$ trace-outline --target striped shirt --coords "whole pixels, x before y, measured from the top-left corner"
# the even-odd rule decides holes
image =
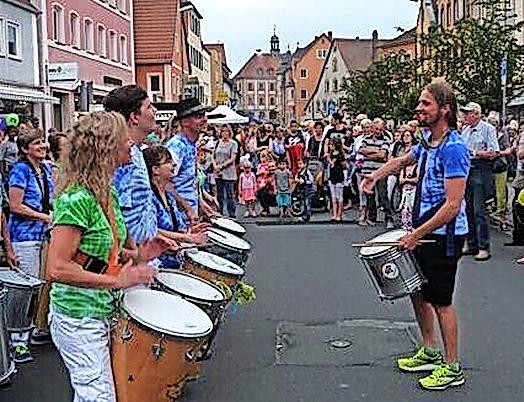
[[[191,208],[198,212],[198,190],[196,173],[197,157],[197,149],[196,144],[192,142],[182,133],[178,133],[166,143],[166,147],[170,152],[173,158],[173,162],[175,167],[175,171],[172,179],[172,183],[179,195],[185,199]]]
[[[368,156],[364,154],[364,159],[362,169],[362,173],[367,174],[372,173],[384,165],[387,160],[387,156],[389,151],[390,146],[390,142],[388,138],[383,135],[379,136],[380,137],[368,136],[364,137],[359,148],[359,149],[364,148],[372,149],[376,151],[380,151],[382,150],[386,152],[386,155],[383,160],[378,160],[372,159]]]
[[[472,155],[473,151],[483,151],[487,150],[498,151],[500,150],[495,127],[488,123],[481,120],[475,127],[469,126],[463,128],[462,137],[471,155]],[[473,156],[472,159],[476,159]]]
[[[118,168],[114,176],[113,183],[117,190],[119,203],[130,235],[135,242],[139,244],[157,236],[157,226],[156,209],[154,203],[154,194],[151,188],[147,169],[142,152],[136,144],[131,149],[131,163]]]

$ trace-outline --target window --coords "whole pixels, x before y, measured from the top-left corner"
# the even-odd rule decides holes
[[[440,10],[440,20],[439,22],[442,27],[445,27],[445,10],[443,5]]]
[[[260,106],[264,106],[265,104],[265,99],[261,97],[260,99],[259,97],[259,104]]]
[[[149,91],[152,92],[159,92],[160,90],[160,75],[150,75],[149,78]]]
[[[301,99],[307,99],[307,90],[301,90]]]
[[[333,92],[338,92],[338,81],[339,80],[335,79],[333,81]]]
[[[257,75],[262,76],[263,74],[263,70],[264,69],[260,68],[258,69],[257,70]]]
[[[5,20],[4,18],[0,18],[0,56],[5,56],[6,54],[6,50],[5,35],[1,34],[4,32],[5,32]]]
[[[338,71],[338,60],[337,58],[333,58],[332,65],[332,70],[334,73]]]
[[[258,89],[259,91],[263,91],[265,90],[265,86],[264,83],[258,83]]]
[[[249,82],[251,83],[248,83],[248,91],[254,91],[254,87],[253,83]]]
[[[101,57],[106,57],[107,53],[106,52],[106,30],[104,26],[100,25],[98,25],[97,47],[98,53]]]
[[[8,20],[7,25],[7,48],[8,56],[17,58],[21,58],[22,54],[21,53],[21,44],[20,25],[17,23]]]
[[[317,49],[317,58],[320,59],[325,59],[327,56],[328,50],[326,49]]]
[[[115,0],[109,0],[108,2],[110,6],[116,8],[117,5],[117,1]]]
[[[272,97],[270,99],[270,104],[271,106],[275,106],[275,99],[276,98]]]
[[[267,71],[267,75],[269,76],[273,76],[274,74],[274,70],[273,68],[269,68]]]
[[[451,6],[451,5],[449,2],[446,7],[446,13],[447,25],[449,28],[452,24]]]
[[[119,58],[120,62],[124,64],[128,64],[127,47],[127,40],[126,36],[122,35],[121,34],[119,41]]]
[[[470,9],[469,0],[463,0],[462,3],[462,8],[463,16],[464,18],[468,18],[470,15]]]
[[[458,21],[459,19],[459,0],[454,0],[453,5],[453,17],[454,21]]]
[[[79,15],[71,11],[70,16],[70,45],[76,48],[80,48],[80,20]]]
[[[254,100],[252,96],[249,96],[248,99],[248,104],[249,106],[253,106],[254,104]]]
[[[274,83],[270,83],[269,85],[269,89],[271,92],[275,91],[275,85]]]
[[[326,80],[325,83],[325,92],[330,92],[330,85],[329,81]]]
[[[119,11],[125,14],[126,12],[127,14],[127,7],[126,0],[119,0],[117,1],[118,9]]]
[[[94,27],[93,23],[94,22],[89,19],[85,19],[84,22],[84,49],[89,52],[94,52]]]
[[[118,61],[118,51],[117,36],[116,32],[112,31],[109,31],[109,44],[108,46],[109,50],[108,55],[111,60]]]
[[[62,6],[58,4],[53,4],[52,13],[52,21],[53,25],[52,30],[53,35],[52,37],[54,41],[61,43],[65,43],[64,22],[64,10]]]
[[[304,79],[307,78],[308,72],[308,70],[306,69],[301,69],[300,72],[300,78]]]

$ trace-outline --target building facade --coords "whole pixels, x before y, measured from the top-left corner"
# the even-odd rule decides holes
[[[117,87],[134,82],[134,55],[132,22],[133,18],[133,1],[126,0],[47,0],[47,23],[46,27],[47,32],[49,83],[52,95],[60,100],[60,104],[53,108],[53,117],[54,127],[61,130],[69,128],[75,116],[75,112],[100,109],[105,95]]]
[[[220,43],[216,44],[206,44],[205,47],[210,55],[211,95],[211,105],[216,106],[225,104],[231,106],[233,98],[232,88],[231,71],[228,66],[227,63],[225,48],[224,44]]]
[[[52,97],[43,91],[44,83],[41,76],[39,49],[40,39],[37,21],[40,10],[28,0],[0,1],[0,115],[14,112],[22,115],[37,116],[42,120],[44,116],[43,104],[58,103],[58,99]]]
[[[201,26],[202,16],[192,2],[186,0],[182,0],[181,7],[183,25],[189,63],[189,73],[184,84],[184,96],[193,96],[199,99],[201,103],[208,106],[212,105],[211,90],[211,57],[208,51],[204,46],[202,41]]]
[[[137,84],[146,89],[151,99],[155,102],[172,102],[177,101],[182,97],[184,76],[188,74],[189,68],[185,43],[185,36],[183,28],[179,1],[159,2],[155,0],[134,0],[134,33],[136,76]],[[155,15],[154,21],[150,18]]]

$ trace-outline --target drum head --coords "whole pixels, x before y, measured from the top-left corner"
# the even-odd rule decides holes
[[[208,232],[208,236],[211,241],[225,246],[226,248],[238,250],[243,251],[249,251],[251,248],[250,244],[244,240],[234,235],[219,229],[211,228]]]
[[[408,233],[407,231],[400,229],[390,231],[377,236],[368,242],[392,242],[397,241]],[[361,247],[360,252],[361,256],[370,256],[378,254],[386,251],[394,247],[391,246],[377,246],[375,247]]]
[[[212,224],[217,226],[223,229],[243,235],[246,233],[246,229],[242,226],[236,222],[230,219],[224,218],[212,218],[211,221]]]
[[[42,285],[43,282],[37,278],[31,276],[22,272],[15,271],[8,268],[0,268],[0,282],[8,284],[29,287],[36,287]]]
[[[236,264],[226,259],[211,253],[202,251],[197,251],[195,252],[191,251],[186,253],[186,257],[187,257],[196,263],[209,269],[221,273],[237,276],[243,276],[245,272],[243,269]]]
[[[205,312],[198,307],[180,297],[163,292],[146,289],[136,289],[125,292],[123,299],[123,307],[130,317],[147,327],[164,334],[186,338],[198,338],[209,334],[213,327],[211,320]]]
[[[180,272],[160,272],[156,278],[163,285],[177,293],[196,299],[209,302],[221,302],[225,300],[224,296],[220,291],[220,290],[208,284],[199,278]]]

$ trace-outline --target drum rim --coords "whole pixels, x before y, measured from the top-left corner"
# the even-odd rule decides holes
[[[227,272],[219,270],[214,269],[203,264],[190,258],[191,262],[206,270],[211,272],[224,274],[226,276],[230,276],[236,278],[245,276],[245,270],[237,264],[225,258],[215,254],[208,252],[200,250],[193,254],[198,254],[198,253],[207,255],[211,255],[218,258],[225,260],[227,263],[232,265],[238,268],[239,273]],[[185,255],[190,255],[193,253],[188,253]]]
[[[158,281],[162,285],[168,288],[173,292],[174,292],[178,295],[185,296],[199,302],[211,304],[221,304],[227,301],[226,297],[219,287],[208,281],[196,275],[189,273],[181,271],[182,272],[173,272],[169,270],[164,269],[160,269],[159,274],[165,273],[169,274],[180,275],[186,276],[204,283],[206,285],[218,291],[222,298],[221,300],[211,299],[204,299],[193,295],[185,294],[180,291],[173,289],[166,284],[162,282],[158,279],[158,274],[155,280]]]
[[[225,234],[228,236],[233,236],[237,238],[241,244],[244,243],[247,245],[247,248],[238,248],[221,242],[208,236],[209,240],[210,241],[216,244],[218,244],[230,250],[234,251],[243,252],[241,253],[249,252],[251,249],[251,245],[245,240],[228,232],[221,229],[213,228],[211,228],[207,231],[217,233],[218,235]],[[219,231],[218,233],[216,232]]]
[[[29,275],[23,272],[21,273],[16,270],[13,270],[9,268],[0,268],[0,285],[6,284],[7,285],[12,285],[16,287],[25,288],[35,288],[43,285],[45,282],[38,278]],[[14,282],[10,280],[6,280],[1,277],[2,272],[9,272],[20,277],[20,278],[25,279],[25,275],[31,278],[29,279],[35,281],[35,284],[23,283],[18,282]]]
[[[222,217],[218,217],[220,218],[211,218],[210,220],[212,224],[216,224],[217,226],[224,227],[222,226],[221,226],[220,222],[231,222],[235,224],[238,228],[239,229],[233,228],[226,228],[233,232],[238,233],[243,235],[247,233],[247,231],[244,227],[234,220]]]
[[[379,249],[381,250],[377,252],[369,254],[362,254],[362,250],[365,248],[360,249],[359,252],[360,256],[364,258],[371,257],[376,257],[383,254],[388,252],[395,248],[395,246],[383,246],[377,245],[379,246],[367,247],[365,249],[369,250],[374,248]],[[371,242],[384,235],[389,233],[400,232],[404,232],[406,235],[408,232],[402,229],[394,229],[382,233],[376,236],[369,240],[369,242]],[[396,241],[399,239],[389,239],[392,241]],[[388,239],[379,239],[381,240],[385,240],[386,241]]]
[[[176,295],[172,295],[165,292],[148,289],[133,289],[125,292],[122,298],[122,308],[129,317],[146,328],[162,334],[186,339],[196,339],[204,337],[208,335],[213,331],[214,325],[209,316],[205,311],[198,306],[189,302],[181,297]],[[153,292],[159,294],[167,295],[172,297],[176,297],[198,309],[203,313],[210,323],[210,328],[201,333],[190,334],[178,332],[174,330],[170,330],[163,328],[161,328],[156,325],[146,321],[143,317],[140,317],[136,314],[128,310],[125,301],[126,296],[134,292],[142,292],[144,291]]]

